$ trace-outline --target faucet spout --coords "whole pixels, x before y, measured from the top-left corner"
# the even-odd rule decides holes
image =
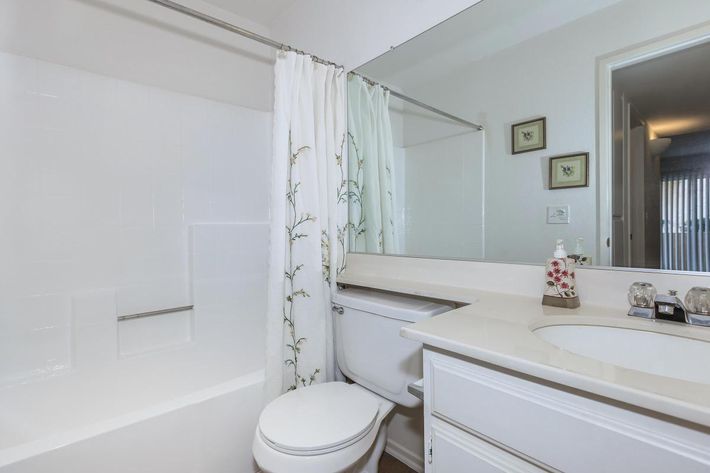
[[[687,311],[682,301],[677,296],[677,291],[673,290],[670,290],[668,295],[657,295],[655,299],[655,319],[687,323]]]

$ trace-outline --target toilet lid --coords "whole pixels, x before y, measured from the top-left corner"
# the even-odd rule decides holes
[[[343,448],[356,442],[365,436],[372,428],[375,423],[379,408],[379,403],[375,396],[353,386],[340,382],[331,382],[298,389],[284,394],[266,406],[259,419],[259,429],[262,437],[269,446],[281,452],[298,455],[307,455],[325,453]]]

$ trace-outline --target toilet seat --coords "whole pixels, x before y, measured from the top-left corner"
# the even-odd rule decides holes
[[[364,438],[373,428],[377,420],[380,404],[376,397],[356,386],[340,382],[331,382],[298,389],[281,396],[266,406],[259,419],[258,432],[263,441],[271,448],[285,454],[301,456],[318,455],[333,452],[347,447]]]

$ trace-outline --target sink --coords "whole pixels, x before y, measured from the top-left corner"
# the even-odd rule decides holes
[[[566,351],[618,366],[661,376],[710,385],[710,370],[708,366],[710,359],[710,342],[662,333],[614,327],[586,325],[549,325],[532,330],[538,337]]]

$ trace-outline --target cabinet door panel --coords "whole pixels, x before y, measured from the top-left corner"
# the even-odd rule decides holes
[[[434,420],[431,431],[432,435],[432,463],[430,471],[434,473],[538,473],[544,471],[476,437],[459,430],[438,420]]]

